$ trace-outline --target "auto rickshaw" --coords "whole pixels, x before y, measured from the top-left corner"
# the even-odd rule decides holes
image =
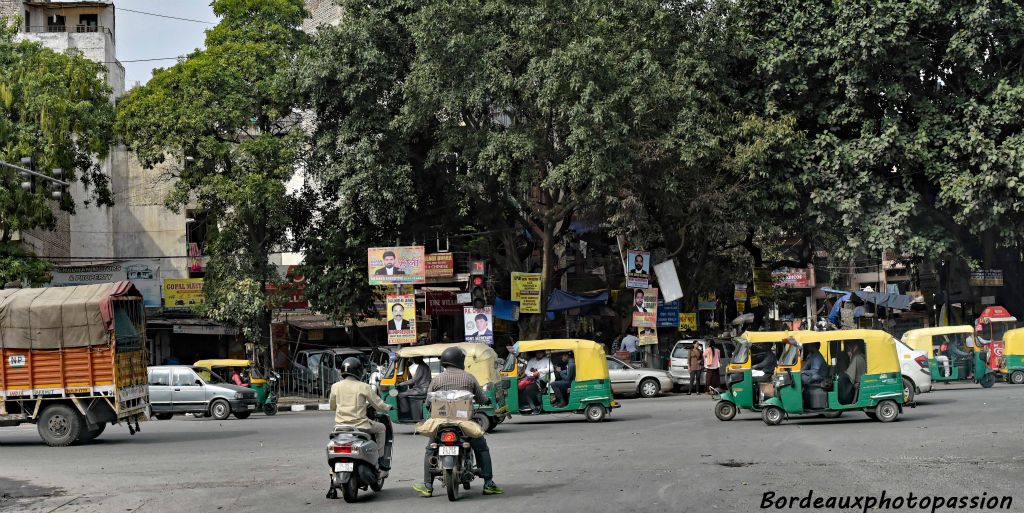
[[[605,352],[603,346],[593,341],[572,339],[552,339],[550,340],[522,341],[518,343],[519,357],[511,355],[501,375],[510,383],[507,401],[511,410],[518,413],[528,410],[524,402],[520,402],[519,380],[525,377],[521,371],[523,366],[518,359],[538,351],[558,353],[571,352],[575,361],[575,379],[571,382],[567,394],[567,404],[562,407],[554,407],[554,392],[549,375],[542,377],[543,387],[540,396],[540,413],[583,413],[588,421],[597,422],[604,420],[611,410],[621,406],[613,397]]]
[[[1024,384],[1024,328],[1007,331],[1004,336],[1004,341],[1003,354],[1000,360],[1000,367],[999,371],[1008,383],[1017,384]]]
[[[760,413],[762,396],[759,385],[755,380],[752,369],[753,361],[753,354],[757,349],[766,350],[776,350],[770,346],[777,344],[785,344],[787,339],[793,332],[747,332],[733,340],[735,349],[729,363],[726,368],[726,389],[719,396],[715,408],[715,414],[718,419],[724,421],[732,420],[740,409]],[[757,381],[762,381],[770,383],[772,376],[758,377]]]
[[[868,417],[883,422],[892,422],[902,411],[904,398],[901,371],[895,341],[890,334],[879,330],[857,329],[819,332],[809,331],[793,332],[787,340],[787,346],[773,376],[771,396],[762,402],[762,419],[768,425],[779,425],[788,414],[822,414],[829,418],[839,417],[844,411],[857,410],[865,411]],[[802,376],[815,351],[821,354],[823,364],[820,373],[805,380]],[[846,370],[858,368],[857,361],[863,355],[863,374],[850,376]],[[852,358],[846,351],[856,352]]]
[[[208,360],[201,360],[194,363],[192,367],[210,370],[230,382],[230,376],[227,371],[231,368],[235,368],[248,371],[248,387],[254,390],[257,395],[257,408],[269,416],[275,415],[278,411],[278,396],[276,386],[280,377],[276,372],[270,371],[265,378],[262,373],[256,369],[252,361],[239,359],[212,359]]]
[[[483,388],[490,401],[489,405],[474,405],[474,419],[485,431],[490,432],[511,415],[507,403],[506,382],[499,376],[498,359],[493,349],[483,343],[458,343],[404,347],[397,350],[395,360],[382,374],[379,386],[381,398],[393,407],[388,413],[393,423],[414,424],[431,417],[425,400],[426,396],[410,398],[410,412],[404,415],[400,414],[398,396],[400,392],[398,384],[411,378],[410,366],[414,357],[421,357],[431,369],[431,373],[433,377],[442,372],[438,358],[445,349],[456,346],[466,353],[465,370],[474,376]]]
[[[968,381],[980,384],[984,388],[993,387],[998,374],[987,365],[987,350],[969,345],[969,337],[977,340],[974,328],[968,325],[924,328],[907,331],[902,338],[903,342],[912,348],[926,353],[928,357],[928,364],[933,382],[955,382]]]

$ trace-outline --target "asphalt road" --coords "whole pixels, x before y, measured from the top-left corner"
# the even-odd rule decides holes
[[[130,437],[125,428],[110,427],[95,444],[51,449],[41,444],[33,426],[0,429],[0,511],[59,512],[149,512],[414,511],[572,511],[603,512],[756,511],[766,491],[788,496],[872,495],[1012,495],[1012,511],[1024,511],[1024,411],[1024,386],[998,384],[988,391],[976,386],[940,386],[936,392],[919,396],[920,407],[906,410],[895,424],[870,421],[863,413],[847,413],[841,419],[793,418],[776,427],[765,426],[758,416],[746,412],[727,424],[714,419],[710,399],[675,395],[646,400],[628,398],[607,423],[589,424],[580,416],[517,417],[487,437],[495,460],[497,482],[505,488],[505,496],[479,496],[482,482],[475,480],[472,492],[453,506],[444,496],[424,499],[410,489],[420,478],[424,438],[411,434],[411,426],[397,426],[395,468],[380,495],[366,492],[358,505],[325,498],[327,471],[323,450],[332,419],[328,413],[307,412],[220,422],[187,418],[144,423],[140,434]]]

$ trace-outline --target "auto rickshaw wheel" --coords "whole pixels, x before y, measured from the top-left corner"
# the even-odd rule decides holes
[[[477,423],[484,432],[488,432],[492,430],[492,423],[489,417],[482,412],[478,412],[473,415],[473,421]]]
[[[874,420],[878,420],[878,418],[877,414],[873,411],[865,411],[866,415],[871,419]]]
[[[1009,381],[1014,384],[1024,384],[1024,371],[1020,370],[1015,370],[1010,376]]]
[[[772,426],[780,424],[784,419],[784,412],[779,408],[775,406],[767,406],[762,412],[762,419],[767,425]]]
[[[733,419],[737,413],[737,409],[735,405],[729,401],[719,400],[715,407],[715,416],[721,421],[729,421]]]
[[[263,409],[264,413],[268,416],[272,416],[277,414],[279,409],[277,403],[267,403]]]
[[[916,392],[914,383],[910,380],[904,376],[903,381],[903,398],[904,404],[909,404],[913,402]]]
[[[585,415],[588,421],[593,422],[600,422],[604,419],[606,414],[606,410],[604,406],[600,404],[596,403],[592,403],[586,407],[585,411]]]
[[[844,413],[840,410],[837,411],[829,411],[822,414],[825,418],[831,419],[838,418]]]
[[[895,401],[889,400],[882,400],[877,406],[875,412],[876,418],[881,422],[886,423],[894,421],[898,417],[899,409]]]
[[[991,388],[995,383],[996,379],[995,374],[990,372],[984,375],[978,383],[984,388]]]

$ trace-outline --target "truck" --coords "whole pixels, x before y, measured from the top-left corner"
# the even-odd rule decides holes
[[[88,442],[99,436],[108,424],[126,424],[132,436],[139,431],[139,421],[149,417],[147,370],[146,318],[142,295],[130,281],[50,288],[13,288],[0,291],[0,428],[34,422],[42,440],[53,448]]]

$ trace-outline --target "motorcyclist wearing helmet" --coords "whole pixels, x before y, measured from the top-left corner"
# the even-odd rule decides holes
[[[465,354],[459,347],[451,347],[444,350],[439,358],[443,371],[431,381],[428,392],[464,390],[473,393],[475,403],[485,405],[491,403],[476,378],[465,371]],[[504,491],[494,483],[491,458],[485,438],[481,437],[469,439],[480,470],[480,477],[484,479],[483,495],[500,495]],[[426,497],[432,496],[433,486],[433,479],[430,460],[433,453],[431,446],[432,441],[428,440],[424,464],[424,482],[414,486],[414,489]]]
[[[341,371],[342,379],[332,386],[329,399],[330,407],[335,413],[335,425],[349,425],[371,434],[380,448],[384,448],[386,435],[386,425],[369,419],[366,414],[368,404],[380,413],[389,410],[390,406],[379,398],[373,391],[371,385],[361,381],[363,374],[363,364],[358,358],[350,357],[342,361]]]

